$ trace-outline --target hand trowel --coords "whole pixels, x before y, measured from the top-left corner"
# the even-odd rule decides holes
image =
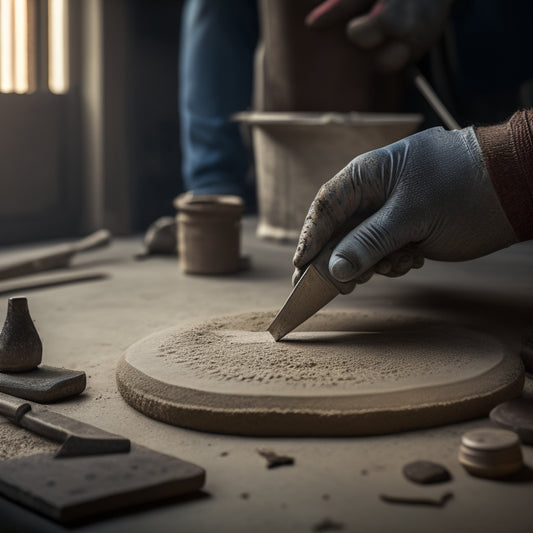
[[[198,491],[204,485],[205,473],[204,468],[172,456],[166,455],[133,443],[128,439],[17,398],[0,393],[0,414],[17,425],[50,439],[62,442],[62,446],[57,453],[15,454],[14,458],[0,461],[0,505],[3,496],[61,523],[73,523],[107,513],[169,499]],[[10,446],[9,438],[3,445]]]
[[[319,254],[308,266],[294,287],[287,300],[270,325],[268,331],[277,342],[312,316],[340,293],[346,294],[352,291],[356,285],[356,281],[340,282],[331,275],[328,268],[330,256],[340,239],[336,238],[330,241]]]

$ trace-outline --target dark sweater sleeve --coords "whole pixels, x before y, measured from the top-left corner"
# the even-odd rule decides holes
[[[523,241],[533,239],[533,109],[516,112],[507,123],[494,126],[477,128],[476,132],[488,171],[501,204],[514,230],[519,241]]]

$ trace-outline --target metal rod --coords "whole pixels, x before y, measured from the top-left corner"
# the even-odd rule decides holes
[[[461,129],[461,127],[448,110],[431,86],[427,80],[419,70],[419,69],[413,66],[412,75],[414,84],[435,112],[441,119],[448,129],[453,130]]]

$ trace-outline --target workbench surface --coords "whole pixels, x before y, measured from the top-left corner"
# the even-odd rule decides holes
[[[46,364],[87,371],[88,388],[81,397],[54,405],[52,409],[127,437],[144,446],[196,463],[206,469],[207,479],[203,493],[191,499],[114,516],[68,529],[0,498],[1,531],[52,532],[69,530],[94,533],[175,532],[253,532],[318,531],[326,518],[348,532],[504,532],[533,532],[533,446],[523,446],[524,458],[532,469],[513,481],[493,481],[470,477],[456,460],[461,435],[470,429],[492,426],[488,418],[443,427],[386,436],[358,438],[250,438],[202,433],[170,426],[143,416],[123,402],[115,383],[115,367],[122,353],[134,342],[155,331],[212,317],[249,311],[278,309],[289,294],[293,246],[261,241],[255,237],[255,218],[244,220],[243,252],[251,256],[251,270],[223,278],[181,275],[175,257],[154,257],[138,262],[132,257],[141,250],[142,237],[117,239],[109,248],[77,256],[70,272],[104,272],[103,279],[14,292],[12,282],[0,282],[4,314],[9,296],[27,295],[30,311],[44,345],[43,360]],[[457,264],[428,262],[424,268],[397,279],[376,277],[347,296],[338,298],[328,306],[332,309],[376,308],[410,309],[434,317],[464,316],[464,322],[484,322],[519,349],[521,332],[529,316],[533,326],[533,243],[525,243],[475,261]],[[420,458],[444,464],[453,475],[451,483],[419,487],[402,476],[402,465]],[[384,503],[379,499],[379,493],[439,498],[445,491],[453,491],[454,497],[442,508]],[[295,458],[295,465],[269,470],[257,450],[266,448]],[[3,448],[20,438],[20,430],[2,419]],[[14,247],[3,251],[3,260],[17,257],[30,247]],[[526,393],[533,395],[531,380],[526,379]]]

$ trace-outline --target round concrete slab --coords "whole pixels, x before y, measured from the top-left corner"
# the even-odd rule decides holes
[[[322,312],[316,315],[277,344],[266,331],[274,313],[258,312],[218,318],[187,329],[173,328],[152,335],[130,346],[117,367],[117,383],[122,396],[130,405],[149,416],[168,423],[204,431],[244,435],[309,436],[383,434],[450,423],[485,415],[497,404],[520,394],[525,376],[519,356],[511,352],[497,339],[485,333],[449,324],[432,323],[416,317],[386,314]]]
[[[529,398],[515,398],[497,406],[491,410],[490,415],[491,420],[501,426],[515,432],[519,435],[521,442],[525,444],[533,444],[533,399]]]

